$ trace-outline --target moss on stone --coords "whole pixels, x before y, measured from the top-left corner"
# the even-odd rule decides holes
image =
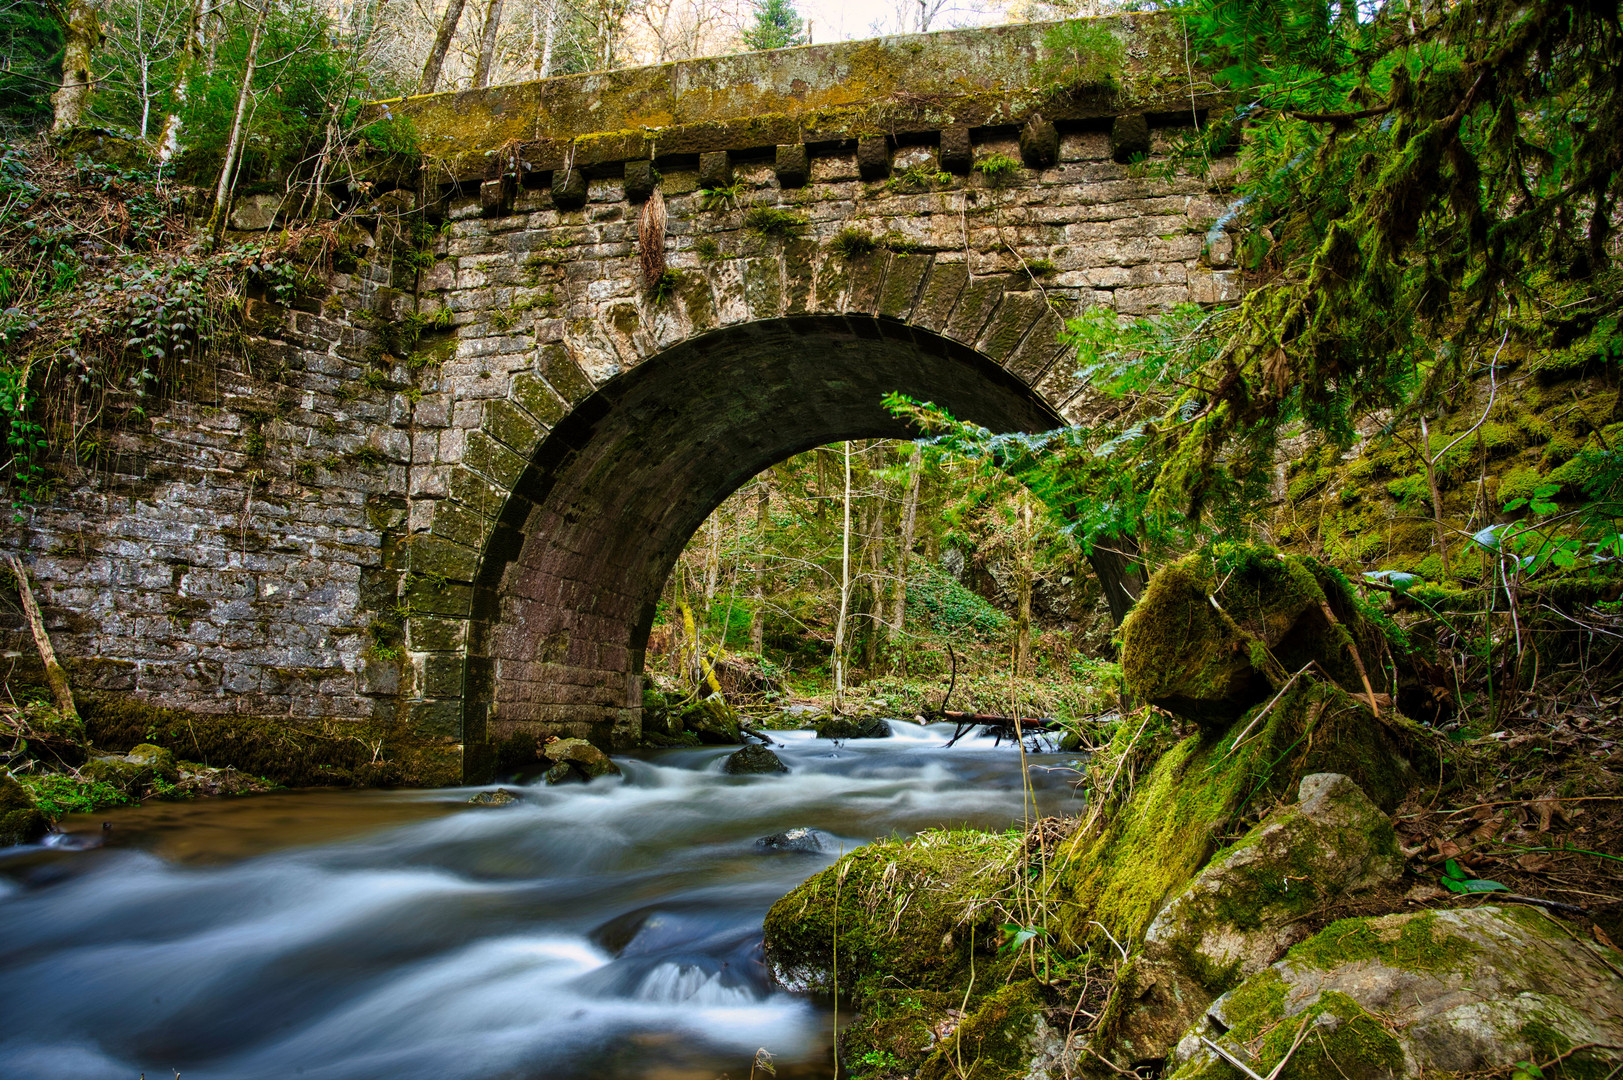
[[[1457,935],[1449,934],[1439,937],[1434,931],[1435,916],[1427,913],[1405,922],[1395,934],[1364,919],[1347,919],[1333,923],[1318,934],[1291,949],[1288,954],[1290,959],[1326,970],[1362,960],[1375,960],[1407,970],[1429,972],[1461,968],[1469,964],[1476,951],[1472,945]]]
[[[81,693],[80,706],[90,741],[106,751],[150,745],[217,768],[226,766],[288,786],[434,786],[461,782],[461,751],[449,742],[417,736],[400,724],[379,722],[302,724],[289,718],[205,714],[158,707],[117,695]]]
[[[46,833],[50,826],[46,815],[38,808],[29,792],[7,772],[0,772],[0,847],[11,846],[34,842]]]
[[[978,1008],[963,1020],[949,1037],[943,1040],[924,1062],[917,1072],[918,1080],[1009,1080],[1026,1076],[1030,1070],[1033,1035],[1044,1005],[1042,989],[1036,982],[1028,980],[1001,987],[983,1000]]]

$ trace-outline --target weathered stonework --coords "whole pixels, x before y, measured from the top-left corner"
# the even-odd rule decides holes
[[[829,440],[908,434],[878,403],[888,390],[932,400],[991,428],[1037,430],[1078,414],[1084,387],[1058,338],[1065,316],[1101,304],[1130,315],[1232,296],[1236,281],[1202,261],[1203,237],[1225,208],[1217,183],[1161,168],[1168,133],[1155,127],[1148,166],[1113,162],[1109,110],[1049,112],[1036,134],[1057,136],[1053,163],[995,187],[962,158],[1020,157],[1020,117],[1004,113],[893,138],[860,131],[867,153],[890,151],[889,179],[863,180],[857,135],[808,140],[805,125],[752,113],[762,88],[750,82],[713,142],[665,153],[635,139],[579,134],[572,168],[487,167],[434,189],[444,171],[412,183],[440,235],[418,267],[379,260],[333,278],[329,297],[289,309],[255,303],[250,363],[210,373],[42,504],[26,507],[3,543],[27,554],[61,652],[80,686],[190,710],[329,721],[391,720],[420,737],[462,747],[470,779],[488,771],[487,739],[527,730],[626,746],[640,730],[642,651],[660,587],[683,544],[719,501],[769,464]],[[433,131],[447,105],[505,116],[515,100],[559,104],[565,87],[615,82],[629,124],[636,94],[663,103],[702,67],[724,100],[728,69],[760,59],[729,58],[391,104]],[[637,264],[637,201],[656,182],[667,200],[666,258],[676,284],[662,300],[645,288]],[[1034,49],[1030,27],[928,35],[929,47],[957,51]],[[912,38],[819,47],[829,80],[871,65]],[[830,241],[848,226],[880,239],[876,253],[845,259]],[[812,85],[803,98],[861,105],[859,91],[838,81]],[[699,170],[728,168],[734,198],[703,194]],[[799,224],[776,236],[746,226],[763,207]],[[416,340],[402,341],[397,327],[411,314],[433,315]]]

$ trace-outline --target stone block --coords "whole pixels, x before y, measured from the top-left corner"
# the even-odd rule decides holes
[[[729,151],[723,150],[701,153],[698,176],[698,187],[708,189],[717,189],[729,187],[733,181],[733,171]]]
[[[776,149],[774,170],[780,186],[787,188],[794,188],[804,186],[810,178],[810,159],[808,150],[804,144],[779,145]]]
[[[463,735],[462,728],[462,704],[460,700],[411,702],[407,709],[407,726],[416,735],[427,738],[461,739]]]
[[[527,412],[547,427],[554,425],[567,413],[568,407],[561,397],[541,379],[528,373],[521,373],[514,376],[511,387],[511,394],[514,401]]]
[[[499,399],[485,402],[482,429],[519,454],[527,458],[533,451],[547,430],[526,412],[511,402]]]
[[[460,649],[465,641],[467,623],[459,619],[449,619],[426,616],[413,616],[406,621],[408,647],[417,652],[452,652]]]
[[[566,347],[560,344],[544,346],[540,351],[537,362],[537,372],[563,399],[571,404],[577,404],[591,393],[594,387],[574,361]]]
[[[960,175],[968,175],[973,165],[973,144],[969,126],[965,124],[955,124],[943,128],[940,133],[939,166],[942,170]]]
[[[554,205],[561,210],[578,210],[586,204],[588,193],[586,179],[578,169],[565,170],[554,170],[551,183],[551,192]]]
[[[1128,113],[1115,118],[1112,124],[1110,139],[1111,158],[1118,163],[1127,164],[1137,157],[1147,156],[1151,150],[1150,128],[1146,116],[1141,113]]]
[[[462,657],[454,653],[432,653],[420,658],[420,676],[418,682],[419,692],[426,698],[450,699],[460,696],[463,688],[464,663]]]
[[[480,201],[481,213],[487,217],[501,216],[511,212],[513,185],[509,178],[500,177],[480,183]]]
[[[910,316],[920,292],[921,285],[933,262],[933,257],[926,254],[893,255],[886,274],[880,296],[878,314],[905,320]]]
[[[483,431],[475,431],[468,434],[463,463],[468,467],[510,490],[522,474],[527,460],[517,455]]]
[[[1021,128],[1019,139],[1020,156],[1026,167],[1034,169],[1045,169],[1056,163],[1059,156],[1059,136],[1055,125],[1035,113]]]
[[[477,573],[480,562],[480,550],[461,543],[430,535],[412,537],[407,547],[407,561],[410,572],[434,575],[452,580],[471,582]]]
[[[976,342],[976,348],[993,361],[1001,363],[1017,346],[1040,317],[1049,313],[1046,297],[1038,290],[1021,292],[1005,292],[1002,303]]]
[[[864,180],[880,180],[889,176],[891,171],[891,157],[888,139],[883,136],[859,138],[857,152],[857,165],[860,178]]]
[[[633,203],[641,203],[649,198],[657,181],[653,164],[651,160],[635,160],[626,162],[624,169],[624,189],[626,199]]]

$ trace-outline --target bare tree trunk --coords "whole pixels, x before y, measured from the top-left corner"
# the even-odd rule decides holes
[[[473,87],[478,88],[488,87],[494,62],[496,44],[502,16],[503,0],[489,0],[484,24],[481,36],[480,47],[473,76]]]
[[[553,58],[557,19],[558,0],[548,0],[545,10],[544,23],[538,73],[540,78],[550,78]]]
[[[719,588],[721,572],[721,553],[722,541],[721,512],[719,508],[711,514],[709,521],[709,543],[705,559],[705,580],[704,595],[707,608],[713,603]]]
[[[842,711],[844,702],[848,603],[850,596],[851,482],[850,441],[843,443],[844,479],[841,575],[838,614],[835,629],[832,656],[833,676],[832,711],[837,714]]]
[[[66,718],[76,718],[78,714],[67,677],[56,657],[27,576],[26,569],[15,555],[7,554],[5,558],[15,578],[23,608],[42,661],[47,680],[57,704],[58,711]]]
[[[1089,562],[1101,584],[1106,602],[1111,614],[1113,625],[1120,626],[1127,613],[1143,591],[1143,582],[1140,571],[1132,565],[1138,553],[1138,544],[1130,537],[1122,535],[1111,538],[1101,538],[1088,555]]]
[[[226,211],[229,203],[243,138],[244,123],[251,95],[253,78],[256,70],[258,53],[271,0],[261,0],[250,36],[243,79],[240,86],[232,125],[217,185],[213,209],[209,222],[208,233],[217,241],[225,226]]]
[[[82,124],[93,84],[90,69],[92,57],[101,36],[98,17],[90,0],[70,0],[61,17],[64,35],[63,74],[61,86],[52,96],[53,115],[53,133],[60,133],[72,127]]]
[[[757,549],[753,595],[754,602],[749,633],[751,651],[760,656],[764,650],[764,614],[768,565],[765,537],[770,524],[770,490],[762,480],[757,497]]]
[[[922,473],[922,448],[915,444],[910,455],[908,465],[908,478],[902,505],[891,618],[889,622],[891,630],[903,643],[903,674],[906,668],[905,621],[907,594],[907,572],[916,530],[917,513]]]
[[[425,65],[418,89],[418,94],[427,94],[435,92],[447,53],[454,36],[465,5],[465,0],[449,0],[432,48]]]
[[[868,632],[864,647],[864,670],[869,679],[876,673],[880,649],[884,643],[887,626],[883,619],[884,597],[881,589],[883,512],[881,494],[877,492],[868,497],[863,514],[863,550],[859,561],[869,586],[864,593],[864,614],[868,616]]]
[[[1017,543],[1014,553],[1017,608],[1016,613],[1015,674],[1020,677],[1029,673],[1031,649],[1031,624],[1034,571],[1033,534],[1033,511],[1029,497],[1022,494],[1018,510]]]

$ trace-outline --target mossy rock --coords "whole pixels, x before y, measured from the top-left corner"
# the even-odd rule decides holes
[[[1558,1062],[1545,1076],[1604,1077],[1623,1062],[1623,953],[1590,943],[1555,920],[1530,908],[1482,907],[1345,920],[1334,923],[1216,1001],[1167,1058],[1167,1075],[1178,1080],[1229,1080],[1235,1072],[1200,1041],[1203,1037],[1247,1058],[1263,1074],[1274,1068],[1307,1025],[1311,1025],[1288,1065],[1288,1075],[1306,1080],[1367,1080],[1495,1071],[1518,1061]]]
[[[1239,547],[1220,552],[1218,560],[1207,554],[1191,555],[1162,569],[1151,580],[1122,627],[1122,671],[1131,696],[1213,729],[1221,729],[1270,695],[1288,675],[1314,662],[1344,688],[1363,689],[1353,650],[1368,660],[1367,673],[1377,683],[1385,676],[1373,659],[1384,654],[1384,631],[1366,615],[1344,579],[1313,559],[1282,555],[1268,548]]]
[[[713,694],[685,706],[681,714],[682,728],[696,735],[702,743],[709,745],[737,745],[743,742],[736,712],[718,696]]]
[[[964,1018],[949,1037],[942,1040],[917,1071],[918,1080],[1013,1080],[1027,1076],[1043,1040],[1039,1028],[1045,1003],[1044,992],[1037,982],[1028,980],[1004,986],[985,998],[974,1012]]]
[[[77,695],[87,737],[95,746],[116,751],[149,743],[214,767],[230,767],[290,787],[319,786],[439,786],[461,783],[462,753],[452,740],[423,737],[396,723],[364,722],[304,726],[290,719],[207,714],[154,706],[121,695],[84,692]]]
[[[0,772],[0,847],[33,843],[49,832],[50,824],[48,818],[36,805],[30,793],[7,772]]]
[[[995,986],[1002,980],[991,975],[1009,964],[997,956],[1002,912],[992,898],[1012,884],[1018,837],[975,832],[927,831],[909,839],[881,841],[859,848],[801,885],[770,908],[765,920],[765,960],[775,982],[794,991],[832,992],[836,932],[839,940],[839,993],[858,1010],[889,979],[917,991],[961,992],[973,956],[981,986]]]
[[[832,716],[816,725],[816,737],[820,739],[846,740],[851,739],[873,739],[890,737],[892,733],[888,721],[875,717]]]
[[[1347,774],[1384,811],[1395,807],[1417,778],[1407,756],[1424,738],[1412,724],[1389,712],[1383,720],[1335,684],[1303,675],[1273,699],[1247,713],[1220,735],[1205,730],[1180,737],[1158,713],[1144,712],[1124,718],[1111,745],[1091,762],[1088,781],[1096,811],[1062,851],[1063,863],[1055,885],[1055,899],[1062,901],[1061,940],[1075,945],[1104,944],[1093,924],[1102,924],[1120,942],[1139,943],[1153,918],[1197,873],[1220,846],[1221,839],[1298,788],[1303,776],[1324,772]]]
[[[577,738],[552,738],[541,745],[540,752],[543,757],[554,764],[571,766],[588,780],[607,775],[620,775],[621,770],[605,753],[586,740]],[[552,784],[552,770],[548,769],[548,782]]]
[[[80,770],[82,776],[93,782],[105,783],[128,795],[139,795],[147,788],[159,782],[172,785],[179,779],[179,769],[173,751],[151,744],[140,744],[124,755],[104,755],[91,758]]]
[[[1345,775],[1320,773],[1303,778],[1297,802],[1272,813],[1237,842],[1224,849],[1154,919],[1145,935],[1144,949],[1119,976],[1093,1043],[1093,1050],[1125,1067],[1164,1056],[1216,996],[1267,967],[1288,947],[1309,935],[1304,918],[1349,896],[1398,878],[1404,866],[1390,821]]]

